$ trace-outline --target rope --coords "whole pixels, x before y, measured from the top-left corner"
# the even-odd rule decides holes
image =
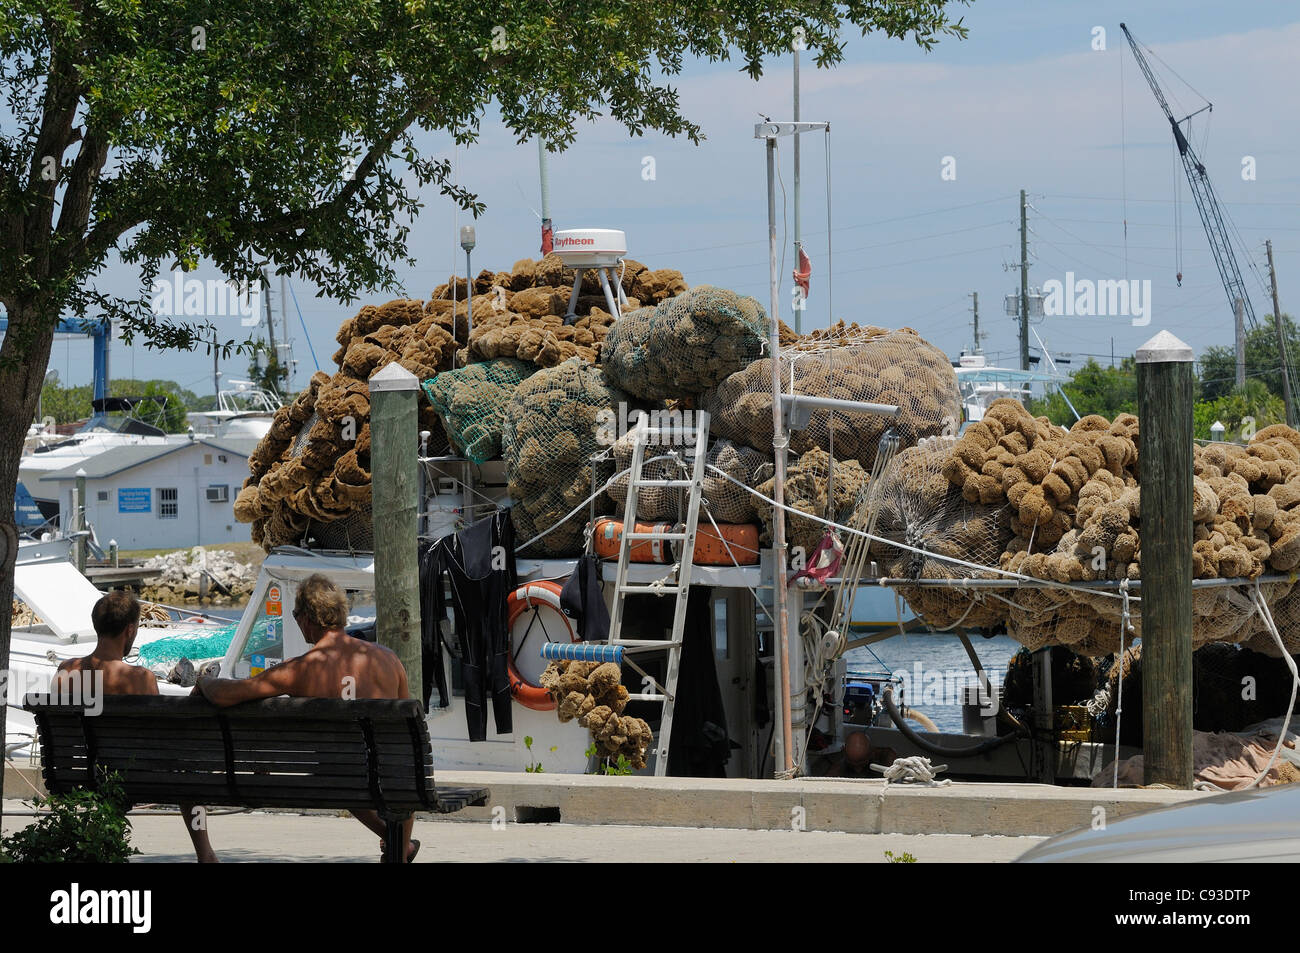
[[[1120,628],[1119,651],[1117,657],[1118,670],[1117,679],[1116,712],[1116,730],[1113,787],[1118,788],[1119,753],[1122,721],[1122,690],[1124,667],[1124,639],[1126,634],[1134,631],[1130,620],[1129,581],[1126,576],[1121,582],[1122,610]]]
[[[1252,594],[1252,598],[1267,628],[1292,674],[1292,689],[1287,711],[1278,739],[1265,769],[1244,788],[1248,789],[1257,787],[1273,768],[1281,748],[1287,736],[1297,697],[1297,690],[1300,686],[1300,674],[1293,658],[1284,645],[1270,610],[1264,597],[1258,581],[1256,581]]]
[[[34,793],[38,797],[44,797],[45,795],[27,779],[27,777],[21,772],[20,767],[12,758],[6,755],[4,759],[7,765],[15,769],[13,773],[21,779]],[[13,812],[7,810],[5,813],[12,816]]]
[[[951,785],[951,779],[937,780],[936,774],[947,769],[949,765],[932,765],[929,758],[922,756],[899,757],[888,767],[874,763],[870,764],[870,768],[883,774],[887,786],[891,783],[908,783],[913,782],[932,787]]]
[[[1030,576],[993,566],[985,566],[954,557],[936,553],[898,541],[882,538],[868,532],[820,518],[814,514],[795,509],[787,505],[779,505],[781,509],[817,523],[842,530],[848,533],[888,547],[899,549],[984,573],[996,573],[1009,579],[1037,583],[1050,583],[1050,588],[1080,592],[1091,595],[1119,599],[1120,595],[1114,592]],[[778,507],[776,501],[739,481],[716,466],[708,465],[710,469],[773,507]]]

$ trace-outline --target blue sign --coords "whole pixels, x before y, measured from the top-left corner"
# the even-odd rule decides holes
[[[152,511],[151,498],[151,488],[146,487],[142,488],[117,488],[118,513],[148,513]]]

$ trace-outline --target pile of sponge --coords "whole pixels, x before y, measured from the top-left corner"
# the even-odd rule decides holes
[[[630,696],[622,682],[621,670],[617,664],[576,661],[552,661],[542,674],[540,682],[556,702],[560,721],[567,722],[576,719],[580,725],[588,728],[602,755],[609,757],[625,756],[635,770],[646,768],[646,753],[653,740],[653,734],[646,720],[622,715]]]

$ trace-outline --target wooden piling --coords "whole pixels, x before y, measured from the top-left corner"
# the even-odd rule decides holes
[[[1193,351],[1168,331],[1162,331],[1137,350],[1141,546],[1141,588],[1143,712],[1144,775],[1146,784],[1163,783],[1175,788],[1190,789],[1193,782],[1192,611]]]
[[[395,651],[406,669],[410,695],[423,701],[418,558],[418,381],[410,371],[392,362],[370,378],[371,411],[370,415],[374,568],[377,642]]]

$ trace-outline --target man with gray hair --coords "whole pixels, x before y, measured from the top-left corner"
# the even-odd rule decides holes
[[[346,633],[347,599],[342,590],[319,572],[308,577],[298,586],[292,615],[306,642],[312,647],[307,652],[246,679],[201,677],[193,690],[221,708],[247,701],[284,695],[292,697],[365,699],[406,699],[409,695],[406,671],[396,654],[386,647],[351,637]],[[386,826],[375,810],[353,810],[354,817],[383,838]],[[406,862],[413,860],[420,842],[410,840]],[[408,841],[413,819],[408,819],[403,831]]]

